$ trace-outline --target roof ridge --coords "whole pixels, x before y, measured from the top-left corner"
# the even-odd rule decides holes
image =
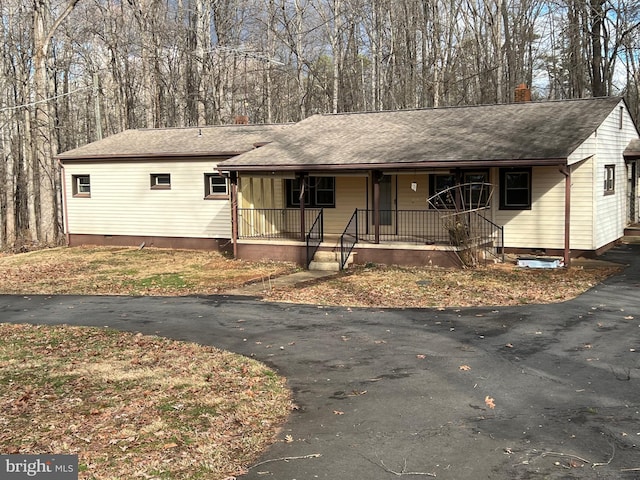
[[[604,96],[600,97],[577,98],[567,99],[556,99],[521,102],[468,105],[455,105],[426,107],[404,108],[393,110],[371,110],[351,112],[321,113],[315,115],[328,117],[337,116],[359,115],[368,114],[381,114],[430,111],[441,110],[468,109],[478,108],[497,107],[524,106],[559,103],[580,102],[584,101],[611,100],[615,99],[619,101],[624,98],[621,96]]]

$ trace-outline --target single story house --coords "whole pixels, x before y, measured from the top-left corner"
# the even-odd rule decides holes
[[[307,265],[321,253],[329,253],[342,266],[355,257],[357,263],[369,262],[422,265],[457,265],[497,258],[504,253],[560,255],[568,266],[571,257],[599,254],[620,240],[627,225],[638,221],[638,162],[640,158],[640,136],[623,99],[615,97],[378,112],[314,115],[273,136],[269,144],[216,164],[219,172],[230,179],[232,202],[232,239],[235,255],[240,258],[288,260]]]
[[[68,245],[92,244],[101,245],[141,245],[162,247],[230,250],[231,228],[231,211],[228,181],[216,171],[217,163],[256,148],[286,129],[288,125],[230,125],[193,128],[174,128],[129,130],[57,155],[62,171],[64,227]]]

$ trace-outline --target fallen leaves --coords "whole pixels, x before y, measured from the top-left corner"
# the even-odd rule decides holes
[[[23,255],[0,256],[0,291],[4,293],[33,294],[86,294],[181,295],[218,293],[239,287],[248,282],[259,282],[296,271],[296,265],[279,262],[251,262],[229,259],[215,252],[161,249],[151,248],[74,247],[38,251]],[[301,286],[269,288],[263,294],[266,299],[275,301],[345,306],[347,310],[352,306],[373,307],[424,307],[481,306],[489,300],[492,305],[513,305],[560,302],[573,298],[619,270],[611,267],[588,269],[573,268],[548,270],[520,269],[509,263],[466,270],[418,267],[374,266],[355,266],[331,279]],[[417,281],[428,282],[429,288],[418,285]]]
[[[484,401],[485,401],[486,406],[491,409],[495,409],[495,403],[494,398],[490,397],[491,396],[486,396]]]
[[[0,406],[14,406],[4,409],[2,443],[6,453],[31,454],[53,451],[78,454],[80,462],[87,466],[86,478],[131,478],[130,464],[135,464],[140,476],[186,479],[202,474],[209,478],[222,478],[238,474],[260,451],[273,441],[276,431],[293,407],[283,380],[258,362],[212,348],[155,337],[117,332],[107,329],[60,326],[53,327],[0,324],[0,359],[14,359],[9,362],[0,361],[3,377],[11,380],[0,389]]]

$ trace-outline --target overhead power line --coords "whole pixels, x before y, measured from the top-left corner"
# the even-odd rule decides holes
[[[0,109],[0,112],[15,110],[23,108],[28,108],[34,106],[54,100],[77,93],[78,92],[92,88],[89,86],[85,86],[87,87],[82,87],[75,90],[58,95],[41,100],[34,102],[13,106]]]

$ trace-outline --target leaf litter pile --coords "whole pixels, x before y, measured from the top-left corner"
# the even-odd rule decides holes
[[[63,326],[52,327],[0,324],[0,443],[4,453],[17,454],[63,453],[79,455],[80,479],[168,478],[175,479],[199,479],[226,478],[241,473],[274,438],[292,406],[284,380],[257,361],[204,346],[106,329]]]

